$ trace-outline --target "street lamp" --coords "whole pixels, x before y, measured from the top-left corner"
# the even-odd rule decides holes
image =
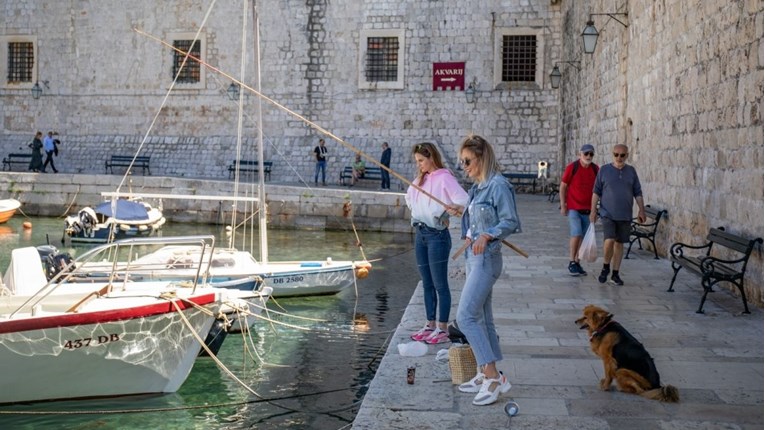
[[[473,104],[476,102],[476,98],[477,82],[475,77],[474,77],[472,82],[470,83],[465,91],[466,100],[469,104]]]
[[[578,70],[580,70],[579,64],[580,62],[578,60],[574,61],[563,60],[555,62],[554,67],[550,74],[550,78],[551,88],[555,89],[559,88],[562,76],[562,74],[558,66],[559,62],[560,63],[568,64],[574,67]]]
[[[628,25],[615,17],[614,15],[622,15],[628,17],[628,13],[596,13],[590,15],[582,34],[584,52],[588,54],[594,53],[599,33],[594,25],[593,16],[600,15],[605,15],[618,22],[626,28]]]
[[[38,82],[37,81],[31,89],[31,91],[33,98],[35,100],[39,99],[43,91]]]
[[[228,97],[233,101],[237,101],[239,100],[240,92],[239,84],[232,82],[229,86],[227,90]]]

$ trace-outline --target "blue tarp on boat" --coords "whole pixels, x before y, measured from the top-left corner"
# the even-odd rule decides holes
[[[103,202],[95,208],[95,212],[107,216],[126,221],[133,221],[146,220],[149,218],[146,207],[141,203],[121,199],[116,201],[116,216],[112,215],[112,201]]]

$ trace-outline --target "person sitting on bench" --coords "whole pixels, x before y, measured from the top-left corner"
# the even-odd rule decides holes
[[[362,158],[360,154],[357,154],[354,161],[352,165],[352,177],[351,186],[355,185],[358,180],[364,177],[365,169],[366,169],[365,162]]]

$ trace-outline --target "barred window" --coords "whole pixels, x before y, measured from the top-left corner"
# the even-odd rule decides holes
[[[536,35],[504,35],[502,39],[502,81],[507,82],[534,82],[536,77],[537,39]]]
[[[33,80],[33,74],[35,61],[34,56],[34,42],[8,42],[8,49],[7,82],[12,84],[25,83],[31,83]]]
[[[372,82],[394,82],[398,80],[398,61],[399,41],[397,37],[369,37],[367,40],[367,47],[366,66],[365,73],[367,81]]]
[[[172,75],[173,79],[177,74],[178,76],[176,83],[200,83],[201,67],[198,62],[190,58],[186,62],[181,70],[181,66],[186,56],[185,53],[190,52],[192,56],[201,59],[201,45],[200,40],[175,40],[172,45],[184,53],[174,51],[174,55]],[[178,75],[179,69],[181,73]]]

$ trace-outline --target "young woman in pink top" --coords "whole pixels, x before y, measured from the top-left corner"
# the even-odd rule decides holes
[[[407,190],[406,203],[412,214],[412,226],[416,229],[415,250],[419,271],[421,275],[427,323],[423,328],[410,336],[413,340],[436,344],[448,341],[447,327],[451,305],[451,297],[448,282],[448,261],[452,243],[449,231],[449,215],[458,216],[468,199],[468,195],[449,170],[444,167],[440,154],[432,143],[419,143],[413,147],[412,154],[417,165],[418,173],[413,183],[426,193],[411,185]],[[438,319],[436,324],[436,311],[438,311]],[[441,202],[445,203],[448,207],[443,206]],[[431,196],[441,201],[437,202]]]

